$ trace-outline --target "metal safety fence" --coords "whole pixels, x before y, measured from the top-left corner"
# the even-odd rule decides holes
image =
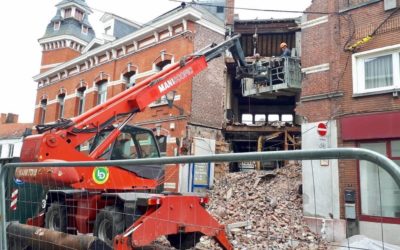
[[[143,172],[142,166],[157,166],[169,164],[186,164],[216,162],[242,162],[251,161],[352,159],[369,161],[388,173],[400,188],[400,168],[396,163],[384,156],[371,150],[356,148],[336,148],[336,149],[260,152],[191,156],[105,161],[75,162],[11,163],[2,166],[0,176],[0,249],[108,249],[125,246],[142,246],[150,241],[154,249],[185,249],[198,244],[202,244],[203,249],[220,249],[216,241],[221,242],[223,237],[215,239],[204,237],[200,239],[200,235],[219,236],[222,231],[226,232],[231,245],[224,245],[238,249],[324,249],[329,246],[324,225],[330,223],[334,220],[320,218],[316,210],[312,217],[319,218],[319,222],[315,222],[315,228],[304,222],[301,165],[294,163],[269,171],[251,171],[243,173],[233,173],[220,177],[206,195],[163,193],[162,189],[146,190],[145,185],[131,190],[102,190],[95,187],[84,190],[80,187],[85,180],[78,176],[79,182],[60,185],[60,179],[71,169],[78,167],[83,170],[90,169],[94,181],[99,185],[103,182],[110,181],[114,183],[123,182],[127,176],[112,176],[108,170],[110,166],[117,166],[125,169],[140,166]],[[40,171],[57,176],[52,179],[39,178]],[[207,218],[204,207],[213,215]],[[15,185],[8,185],[11,175]],[[158,180],[161,187],[164,180],[161,176]],[[181,220],[184,216],[188,223],[183,225]],[[25,176],[27,181],[20,180],[19,176]],[[226,225],[222,230],[219,223]],[[9,211],[20,212],[13,215]],[[162,210],[166,203],[165,210],[166,216]],[[199,233],[193,233],[198,229]]]

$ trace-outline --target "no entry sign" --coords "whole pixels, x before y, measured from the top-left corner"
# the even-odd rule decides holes
[[[325,123],[319,123],[317,129],[318,134],[321,136],[325,136],[327,133],[327,127]]]

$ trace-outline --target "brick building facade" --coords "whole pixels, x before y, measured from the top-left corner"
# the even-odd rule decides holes
[[[214,42],[217,43],[223,40],[225,32],[224,21],[207,10],[197,6],[187,5],[176,8],[142,26],[117,16],[107,13],[102,18],[106,25],[104,40],[95,38],[91,26],[86,20],[91,11],[83,0],[63,1],[57,5],[57,13],[50,23],[43,38],[38,40],[43,49],[41,73],[33,78],[38,84],[34,123],[49,123],[61,118],[69,118],[74,117],[107,100],[136,83],[158,72],[169,64],[179,61],[183,56],[188,55]],[[181,153],[193,153],[192,144],[194,137],[202,137],[213,140],[220,140],[224,109],[224,59],[217,59],[209,63],[209,69],[177,88],[173,107],[168,107],[164,98],[153,102],[145,111],[137,114],[133,120],[134,124],[154,129],[163,155],[172,156]],[[172,190],[178,190],[179,176],[178,166],[169,166],[166,173],[168,185]],[[122,24],[130,29],[126,33],[116,31]],[[79,16],[82,11],[83,17]]]
[[[400,131],[397,124],[400,120],[400,100],[398,96],[400,85],[400,20],[399,1],[378,1],[374,0],[354,1],[329,1],[315,0],[306,11],[315,12],[303,16],[302,27],[302,65],[304,75],[301,98],[296,110],[298,114],[303,116],[304,122],[302,130],[303,148],[358,147],[370,149],[381,153],[399,163],[400,155]],[[320,161],[303,161],[304,212],[312,222],[315,218],[329,220],[331,236],[335,241],[352,234],[363,234],[375,239],[384,240],[390,243],[400,244],[397,234],[400,230],[400,191],[388,173],[372,164],[363,161],[345,160],[331,160],[328,165]],[[320,123],[327,123],[328,131],[327,136],[322,137],[317,134],[316,127]],[[354,47],[350,47],[366,37],[366,43],[359,43]]]

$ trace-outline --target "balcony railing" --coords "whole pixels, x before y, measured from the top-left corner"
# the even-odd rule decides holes
[[[301,88],[302,72],[301,74],[300,58],[289,57],[287,58],[273,58],[266,62],[263,62],[261,67],[266,67],[266,77],[263,77],[263,81],[260,81],[256,78],[242,78],[242,96],[267,95],[272,95],[276,96],[282,94],[286,95],[295,94],[299,92]]]

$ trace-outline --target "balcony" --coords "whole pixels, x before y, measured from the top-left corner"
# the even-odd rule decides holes
[[[242,95],[246,97],[275,98],[278,96],[293,96],[300,92],[301,88],[302,72],[301,74],[300,58],[290,57],[288,58],[271,58],[254,64],[256,74],[252,77],[247,76],[241,79]]]

